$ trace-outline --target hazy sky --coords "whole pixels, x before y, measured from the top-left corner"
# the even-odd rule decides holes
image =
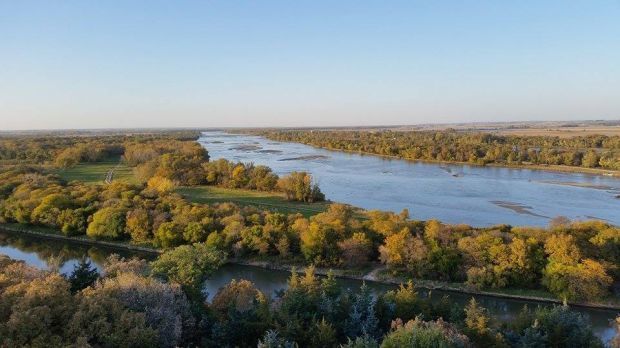
[[[265,0],[179,1],[54,1],[0,0],[0,130],[40,128],[78,128],[166,126],[299,126],[405,124],[438,122],[582,119],[620,119],[620,1],[570,0],[550,1],[389,1],[385,0],[353,1],[269,1]]]

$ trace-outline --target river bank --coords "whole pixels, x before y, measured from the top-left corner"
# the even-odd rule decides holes
[[[73,237],[47,232],[13,224],[0,224],[0,231],[24,235],[37,238],[57,240],[84,245],[99,246],[125,251],[147,253],[154,255],[160,255],[164,250],[134,245],[119,242],[101,241],[80,237]],[[412,279],[416,287],[428,290],[439,290],[449,292],[482,296],[547,303],[561,304],[563,301],[555,298],[536,295],[517,294],[505,292],[480,290],[474,289],[463,283],[418,279]],[[406,283],[409,279],[388,274],[383,266],[376,264],[364,270],[352,270],[338,269],[316,268],[314,273],[324,276],[331,270],[336,278],[371,282],[390,285],[397,285]],[[255,267],[270,270],[289,272],[295,268],[298,272],[303,272],[304,264],[297,265],[285,264],[269,261],[230,259],[227,263],[231,264]],[[620,304],[602,303],[568,302],[569,305],[587,308],[611,310],[620,310]],[[517,289],[506,289],[506,291],[524,291]]]
[[[36,228],[28,228],[31,226],[23,226],[16,224],[0,224],[0,231],[5,231],[13,233],[20,233],[29,236],[44,239],[56,240],[85,245],[96,246],[100,246],[110,248],[136,252],[146,253],[158,255],[164,252],[158,249],[133,245],[125,243],[96,240],[85,237],[69,236],[37,230]]]
[[[469,162],[455,161],[447,161],[423,159],[411,159],[400,156],[380,154],[364,151],[360,151],[348,150],[330,147],[323,147],[307,143],[297,142],[279,141],[284,143],[301,144],[310,146],[316,149],[326,150],[352,154],[375,156],[390,159],[395,159],[413,162],[453,165],[467,165],[479,167],[496,167],[500,168],[529,169],[543,171],[547,171],[567,173],[577,173],[603,176],[620,178],[620,171],[616,170],[599,168],[589,168],[573,166],[559,165],[535,164],[511,164],[493,163],[481,164]],[[278,140],[266,137],[268,139],[274,141]],[[252,134],[254,135],[265,136],[260,134]]]
[[[471,288],[464,283],[452,283],[441,281],[418,279],[411,279],[416,287],[427,290],[438,290],[457,293],[508,299],[522,300],[545,303],[563,304],[565,302],[555,298],[530,295],[511,294],[502,292],[478,290]],[[390,275],[386,273],[384,267],[376,266],[369,271],[362,274],[356,274],[348,270],[338,269],[315,268],[315,273],[322,276],[326,276],[330,270],[336,278],[373,282],[382,284],[395,285],[406,284],[410,279]],[[295,268],[298,273],[303,273],[302,265],[291,265],[281,264],[265,261],[231,260],[230,263],[267,269],[281,271],[291,271]],[[572,302],[568,301],[567,305],[589,308],[611,310],[620,310],[620,304],[577,302]],[[518,289],[505,289],[507,290],[522,291]]]

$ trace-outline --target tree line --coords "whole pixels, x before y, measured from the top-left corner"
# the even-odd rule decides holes
[[[227,188],[282,192],[288,200],[308,202],[323,201],[325,198],[318,185],[313,180],[311,174],[304,172],[293,172],[281,178],[268,167],[251,163],[234,162],[224,159],[209,161],[208,151],[196,142],[150,141],[152,142],[133,144],[125,146],[124,159],[128,164],[135,167],[134,171],[137,178],[142,182],[151,184],[156,187],[171,189],[175,186],[213,185]]]
[[[112,159],[123,162],[133,168],[135,179],[144,184],[150,182],[151,186],[163,190],[171,190],[178,186],[215,185],[223,187],[265,191],[281,191],[289,200],[309,202],[321,201],[326,199],[310,174],[305,172],[294,172],[281,178],[265,166],[256,166],[252,163],[231,162],[225,159],[209,162],[208,151],[195,140],[201,135],[198,131],[162,131],[154,133],[134,133],[90,136],[55,136],[41,137],[31,136],[21,139],[11,137],[0,139],[0,165],[11,166],[28,164],[50,168],[68,169],[82,163],[93,163]]]
[[[151,263],[136,258],[125,259],[113,254],[106,260],[100,274],[85,260],[77,264],[70,275],[64,276],[52,271],[42,271],[0,255],[0,345],[7,347],[153,347],[203,346],[208,347],[345,347],[349,348],[440,347],[603,347],[603,343],[592,332],[588,318],[563,306],[529,308],[525,306],[512,320],[500,320],[473,299],[463,307],[447,297],[420,296],[412,282],[386,292],[372,292],[365,284],[354,290],[341,287],[331,273],[321,278],[316,275],[313,267],[306,268],[304,273],[292,272],[286,288],[272,296],[261,291],[250,281],[241,279],[232,281],[217,291],[209,301],[199,288],[226,258],[220,251],[201,243],[182,246],[167,252]],[[620,334],[609,343],[613,347],[620,347]]]
[[[448,130],[438,131],[367,131],[280,130],[252,132],[276,141],[298,142],[318,147],[340,150],[399,157],[405,159],[471,163],[481,165],[489,164],[512,165],[560,165],[590,168],[601,168],[620,171],[620,136],[589,135],[564,138],[549,136],[527,136],[501,135],[478,132]]]
[[[200,132],[188,130],[184,131],[163,130],[161,131],[137,132],[130,131],[122,132],[99,132],[95,134],[87,133],[81,134],[80,132],[70,135],[64,133],[56,134],[45,133],[41,134],[6,136],[0,138],[0,164],[26,163],[30,164],[53,165],[63,168],[71,167],[81,162],[96,162],[108,157],[122,155],[125,141],[136,142],[147,142],[161,139],[181,141],[187,141],[194,140],[199,136]]]
[[[549,228],[531,228],[502,225],[479,229],[466,225],[448,225],[435,220],[419,221],[410,219],[408,212],[357,211],[346,205],[332,203],[326,211],[307,218],[299,214],[282,214],[249,206],[241,207],[231,203],[207,204],[190,203],[172,190],[164,190],[151,180],[145,185],[117,181],[106,185],[86,185],[79,182],[66,183],[53,174],[47,174],[39,168],[23,167],[12,169],[0,174],[0,222],[6,222],[52,227],[69,236],[84,235],[92,239],[115,240],[166,248],[195,243],[204,243],[241,259],[262,258],[290,264],[313,264],[319,266],[349,268],[382,262],[392,275],[421,279],[463,282],[480,289],[523,288],[544,288],[560,299],[576,301],[589,301],[609,298],[612,283],[618,280],[620,260],[620,228],[600,221],[573,222],[557,219]]]

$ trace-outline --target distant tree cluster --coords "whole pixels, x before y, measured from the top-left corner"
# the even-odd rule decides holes
[[[220,159],[215,161],[204,164],[203,166],[206,172],[207,184],[230,188],[238,188],[263,191],[278,191],[283,192],[288,200],[306,202],[315,202],[322,201],[326,198],[309,173],[303,172],[293,172],[281,178],[272,172],[271,168],[261,165],[256,166],[252,163],[234,163],[224,159]]]
[[[313,182],[313,179],[311,175],[305,172],[295,172],[295,171],[282,178],[278,182],[278,186],[286,195],[287,199],[296,201],[311,202],[323,201],[325,197],[321,191],[317,183]]]
[[[134,167],[134,173],[137,179],[142,182],[146,182],[154,177],[163,178],[168,179],[176,185],[190,186],[204,184],[206,181],[206,176],[202,165],[207,162],[209,158],[208,152],[199,143],[192,141],[175,141],[167,139],[165,140],[143,142],[125,145],[125,150],[123,157],[127,164]]]
[[[125,153],[125,143],[150,142],[165,139],[169,141],[189,141],[197,139],[200,133],[196,131],[177,131],[168,130],[155,132],[140,132],[89,134],[59,134],[23,135],[7,136],[0,138],[0,164],[41,164],[52,165],[62,168],[67,168],[82,162],[97,162],[112,157],[117,157]]]
[[[91,346],[96,347],[168,347],[191,346],[216,347],[399,347],[603,347],[602,341],[594,335],[587,318],[565,306],[525,308],[513,320],[505,321],[495,317],[473,299],[464,307],[456,303],[447,296],[439,298],[420,296],[411,282],[394,290],[373,293],[366,285],[354,290],[341,287],[331,273],[320,279],[311,266],[302,275],[293,270],[286,288],[272,297],[259,290],[248,280],[233,280],[219,290],[209,302],[198,287],[221,265],[219,251],[203,244],[181,247],[166,253],[150,264],[140,259],[123,259],[113,255],[108,258],[100,275],[86,263],[81,263],[68,278],[54,272],[38,270],[0,255],[0,345],[8,347],[32,346],[37,347]],[[619,340],[619,336],[611,340],[612,346]]]
[[[314,130],[288,131],[265,131],[259,133],[273,140],[302,143],[325,148],[400,157],[405,159],[471,163],[483,165],[491,163],[496,164],[534,164],[559,165],[620,170],[620,136],[612,136],[594,135],[565,138],[546,136],[527,136],[499,135],[477,132],[460,132],[452,130],[438,131],[318,131]]]
[[[278,177],[269,167],[261,165],[256,166],[251,163],[234,163],[225,159],[219,159],[204,165],[207,184],[220,186],[230,188],[237,188],[250,189],[264,191],[273,191],[277,189]]]

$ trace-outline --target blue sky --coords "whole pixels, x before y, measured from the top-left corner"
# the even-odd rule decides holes
[[[620,1],[266,1],[21,1],[0,0],[0,129],[210,126],[311,126],[403,124],[482,121],[620,119]]]

